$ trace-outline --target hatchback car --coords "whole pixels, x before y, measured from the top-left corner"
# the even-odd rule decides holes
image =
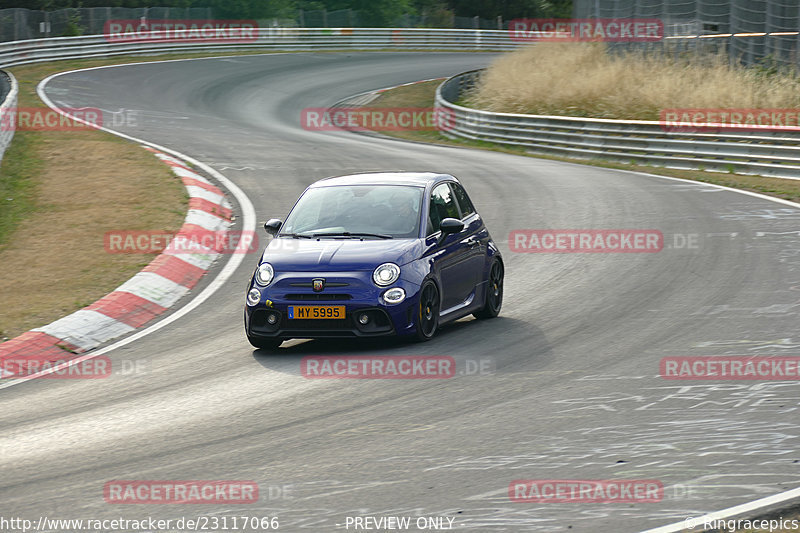
[[[504,263],[499,251],[462,185],[451,175],[433,173],[393,172],[357,174],[324,179],[311,184],[300,196],[284,222],[276,218],[264,223],[265,230],[274,237],[266,248],[248,286],[244,317],[246,334],[253,347],[272,350],[289,338],[366,337],[391,335],[406,336],[423,341],[431,339],[441,325],[471,314],[480,319],[497,317],[503,300]]]

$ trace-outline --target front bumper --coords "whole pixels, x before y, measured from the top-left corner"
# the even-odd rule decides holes
[[[245,328],[250,337],[275,338],[372,337],[410,334],[414,332],[414,311],[418,297],[419,287],[402,279],[386,288],[377,287],[371,281],[371,272],[341,273],[284,273],[265,288],[251,282],[250,288],[255,287],[261,291],[261,300],[255,305],[245,304]],[[345,307],[345,319],[289,319],[288,307],[299,305],[333,305]],[[407,295],[402,303],[390,305],[385,303],[382,298],[383,292],[394,287],[402,287]],[[312,279],[325,278],[327,287],[320,292],[314,292],[311,287]],[[367,324],[362,324],[358,319],[363,314],[368,316]]]

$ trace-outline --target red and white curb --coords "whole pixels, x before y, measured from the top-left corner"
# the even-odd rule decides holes
[[[205,247],[197,253],[162,253],[140,272],[106,296],[82,309],[42,327],[27,332],[0,345],[0,362],[11,359],[34,358],[40,363],[62,361],[73,353],[82,353],[143,326],[175,304],[193,288],[219,256],[220,252]],[[180,177],[190,197],[189,208],[183,225],[174,239],[188,239],[199,231],[226,232],[231,225],[232,205],[226,200],[224,192],[204,177],[195,172],[179,159],[152,148],[143,146],[171,167],[172,171]]]

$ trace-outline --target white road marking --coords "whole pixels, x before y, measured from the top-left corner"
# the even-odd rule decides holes
[[[80,356],[64,364],[52,368],[45,372],[0,385],[0,389],[11,387],[79,363],[113,351],[161,329],[185,316],[210,298],[234,273],[246,256],[245,254],[231,254],[228,261],[216,277],[202,291],[183,307],[160,321],[140,331],[97,351]],[[149,146],[190,163],[211,175],[234,196],[241,207],[243,215],[243,231],[254,232],[256,219],[254,206],[248,197],[236,184],[208,165],[189,156],[175,150],[104,127],[99,129],[126,139]],[[54,74],[41,81],[37,87],[37,94],[46,105],[60,113],[69,116],[58,108],[45,93],[46,86],[52,79],[71,73],[144,64],[156,63],[161,61],[146,62],[86,68]],[[210,58],[185,59],[168,61],[191,61]],[[74,120],[87,123],[76,117],[70,117]]]

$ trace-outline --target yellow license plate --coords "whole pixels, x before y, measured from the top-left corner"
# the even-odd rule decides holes
[[[288,319],[345,319],[345,306],[288,306]]]

